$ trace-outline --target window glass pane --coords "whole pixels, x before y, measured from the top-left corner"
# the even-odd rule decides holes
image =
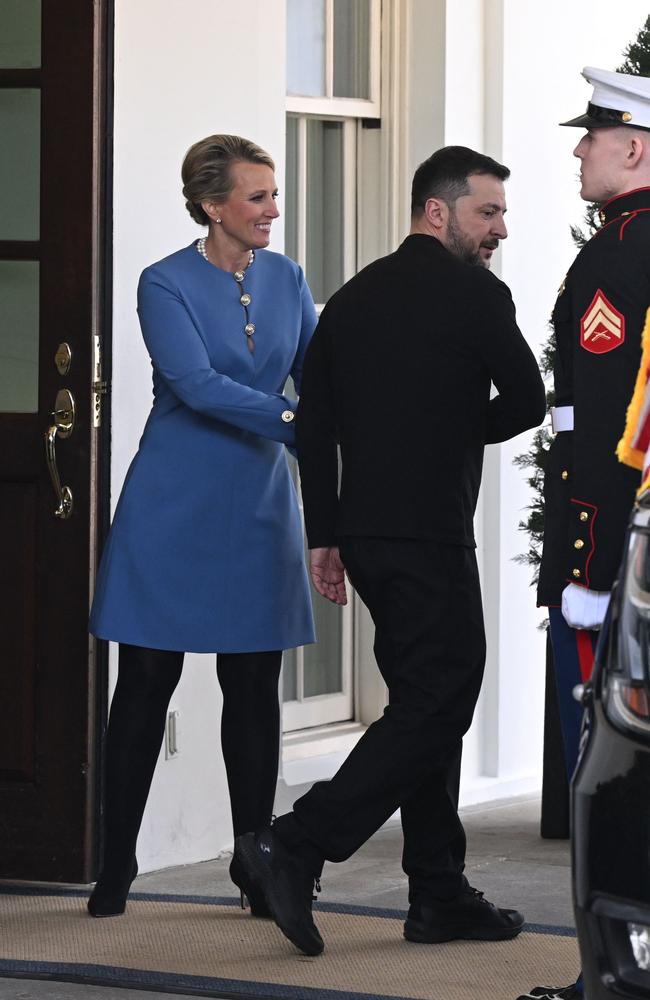
[[[39,263],[30,261],[2,261],[0,265],[0,412],[37,412],[38,406],[39,289]]]
[[[333,8],[334,28],[333,96],[363,99],[370,99],[370,0],[334,0]]]
[[[326,601],[312,590],[314,613],[317,637],[317,643],[304,648],[304,668],[303,681],[305,697],[336,693],[342,690],[341,635],[341,608]]]
[[[316,303],[323,303],[343,284],[343,122],[310,120],[307,123],[307,227],[306,276]]]
[[[323,96],[325,92],[325,0],[287,0],[287,92],[292,95],[311,96]]]
[[[298,122],[296,118],[288,117],[286,123],[287,132],[286,139],[286,176],[284,205],[285,241],[285,252],[292,260],[297,260],[298,252],[298,232],[297,209],[298,185]]]
[[[41,0],[0,0],[0,68],[34,68],[41,66]]]
[[[2,147],[0,159],[0,240],[37,240],[39,236],[40,212],[40,91],[36,89],[0,89],[0,132]]]

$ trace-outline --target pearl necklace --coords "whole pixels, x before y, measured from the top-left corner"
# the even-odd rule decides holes
[[[253,336],[255,332],[255,325],[250,321],[248,308],[252,300],[251,295],[245,291],[243,284],[245,273],[255,261],[255,251],[251,249],[249,252],[249,260],[244,270],[237,270],[233,273],[233,277],[238,286],[240,294],[240,302],[243,307],[245,316],[245,324],[244,331],[248,348],[250,353],[254,353],[255,347]],[[196,244],[196,248],[199,254],[210,264],[206,249],[206,243],[207,237],[201,237]]]

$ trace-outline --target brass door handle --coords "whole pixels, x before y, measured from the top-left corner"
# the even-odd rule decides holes
[[[53,423],[45,433],[46,462],[58,504],[54,512],[55,516],[61,519],[67,519],[71,516],[73,508],[73,497],[71,489],[67,486],[61,486],[61,482],[57,467],[55,445],[57,434],[60,438],[64,439],[70,436],[73,430],[75,421],[75,405],[73,396],[68,389],[62,389],[56,394],[55,409],[52,414]]]

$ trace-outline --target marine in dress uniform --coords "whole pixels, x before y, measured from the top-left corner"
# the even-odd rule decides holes
[[[573,688],[590,677],[596,644],[620,561],[629,514],[639,483],[638,472],[618,462],[616,452],[639,367],[642,332],[650,297],[650,79],[586,67],[582,74],[595,88],[585,114],[561,124],[588,129],[573,153],[582,161],[582,198],[600,203],[598,230],[581,250],[562,283],[553,312],[556,352],[554,368],[555,406],[551,416],[555,435],[550,451],[544,486],[545,532],[537,603],[548,606],[566,764],[569,778],[576,766],[582,710],[573,697]],[[582,997],[581,979],[566,988],[538,987],[518,999]]]
[[[538,592],[539,604],[549,606],[568,772],[574,773],[581,711],[571,694],[574,686],[589,677],[593,663],[594,630],[569,628],[561,610],[566,585],[608,595],[617,574],[628,517],[638,483],[638,474],[617,462],[616,447],[639,365],[641,332],[650,295],[650,187],[611,198],[600,210],[600,228],[582,250],[567,274],[553,312],[556,347],[554,374],[556,408],[553,416],[556,435],[551,448],[545,480],[545,537]]]

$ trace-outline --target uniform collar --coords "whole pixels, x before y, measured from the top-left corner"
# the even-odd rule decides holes
[[[598,215],[602,226],[606,225],[618,218],[640,209],[650,209],[650,187],[642,187],[624,193],[611,199],[600,206]]]

